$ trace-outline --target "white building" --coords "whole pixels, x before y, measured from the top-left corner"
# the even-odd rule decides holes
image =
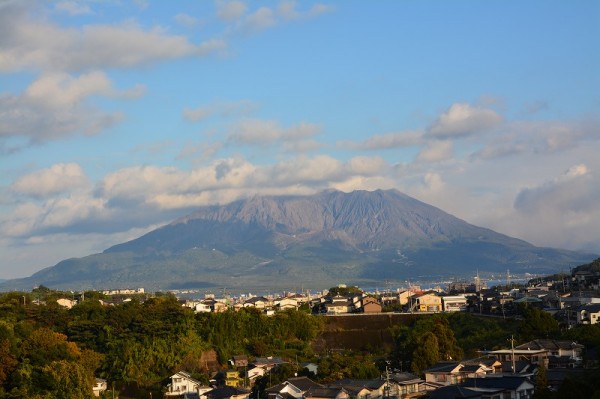
[[[455,295],[451,296],[442,296],[443,307],[443,311],[447,312],[466,311],[467,307],[467,300],[465,295]]]
[[[144,288],[139,288],[137,289],[125,289],[105,290],[101,292],[105,295],[125,295],[138,294],[142,294],[146,293]]]
[[[295,298],[289,297],[283,297],[285,298],[280,298],[275,300],[274,302],[274,306],[280,310],[293,309],[297,309],[298,307],[298,302]]]
[[[171,383],[167,385],[167,390],[164,396],[179,396],[187,394],[196,394],[200,396],[209,391],[213,389],[207,386],[203,386],[200,382],[191,377],[189,373],[182,371],[170,376]]]
[[[97,378],[95,378],[95,384],[93,388],[93,392],[94,396],[99,397],[101,393],[107,390],[107,381],[103,379]]]

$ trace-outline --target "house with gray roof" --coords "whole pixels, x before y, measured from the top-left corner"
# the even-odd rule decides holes
[[[325,386],[317,383],[306,377],[296,377],[294,378],[290,378],[285,382],[266,389],[267,394],[269,399],[299,399],[303,398],[305,393],[311,389],[322,388]]]
[[[399,372],[391,374],[389,378],[392,386],[392,389],[390,393],[393,396],[398,396],[403,398],[412,396],[425,391],[425,381],[422,379],[411,373],[405,372]]]
[[[270,356],[268,357],[257,357],[251,364],[252,366],[257,367],[263,368],[265,371],[269,371],[276,367],[290,362],[280,357]]]
[[[315,387],[310,389],[304,393],[304,399],[349,399],[349,394],[345,389],[341,387]]]
[[[572,368],[580,366],[583,360],[582,355],[585,346],[571,341],[546,339],[537,339],[515,347],[518,350],[546,350],[548,353],[548,368]]]
[[[451,361],[453,362],[438,362],[424,371],[425,377],[425,381],[428,383],[433,383],[443,385],[454,385],[461,382],[463,376],[459,371],[464,367],[463,363]]]
[[[532,398],[534,390],[534,384],[527,377],[517,376],[494,376],[496,377],[474,378],[470,378],[458,385],[445,386],[427,393],[427,398],[434,399],[455,399],[459,398],[478,399],[500,398],[517,399],[528,399]]]
[[[500,377],[470,378],[461,383],[461,387],[484,393],[491,396],[490,394],[501,394],[501,397],[525,399],[532,398],[534,391],[534,384],[529,378],[521,376],[502,376]]]
[[[351,396],[358,398],[365,395],[365,389],[368,390],[368,398],[373,399],[383,397],[385,393],[386,381],[377,377],[376,379],[343,379],[332,382],[327,385],[330,387],[334,387],[343,388],[352,394]]]

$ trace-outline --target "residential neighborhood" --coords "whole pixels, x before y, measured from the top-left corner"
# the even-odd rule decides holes
[[[349,295],[330,295],[326,292],[287,293],[280,295],[247,295],[217,297],[212,293],[207,293],[203,299],[183,299],[183,306],[190,307],[196,312],[224,312],[230,309],[253,308],[263,311],[266,315],[271,315],[275,312],[290,309],[309,308],[314,314],[327,315],[365,314],[391,312],[416,313],[463,312],[507,318],[515,315],[517,305],[524,304],[542,309],[555,317],[565,328],[583,324],[597,324],[600,320],[600,292],[593,288],[599,284],[600,276],[591,277],[589,273],[579,273],[570,279],[536,283],[525,286],[486,287],[480,283],[478,285],[452,282],[445,289],[439,288],[424,290],[417,286],[412,286],[391,291],[353,293]],[[72,306],[71,302],[66,302],[64,306]]]
[[[471,283],[458,281],[426,289],[413,285],[404,288],[362,291],[359,287],[341,284],[319,292],[312,291],[233,295],[223,290],[220,295],[207,291],[199,298],[187,292],[149,293],[142,288],[63,293],[40,287],[28,294],[3,296],[15,310],[25,311],[19,318],[40,317],[41,312],[58,312],[51,320],[68,319],[62,330],[43,332],[59,343],[67,339],[87,350],[105,351],[114,365],[111,369],[96,372],[90,392],[99,397],[137,398],[142,385],[147,393],[169,398],[228,399],[293,399],[482,398],[533,398],[536,390],[546,392],[546,398],[563,397],[566,388],[575,393],[578,386],[574,381],[589,380],[589,374],[598,371],[600,342],[600,295],[595,288],[600,277],[593,273],[577,273],[488,288],[478,277]],[[31,342],[22,347],[29,348],[49,344]],[[160,365],[169,359],[174,359],[167,368]],[[81,356],[79,348],[70,358]],[[9,366],[7,375],[18,370]],[[138,363],[153,371],[149,374]],[[131,337],[121,343],[121,337]]]
[[[577,375],[584,371],[582,361],[584,346],[572,342],[547,339],[537,339],[516,347],[482,352],[482,357],[452,361],[441,361],[427,368],[421,377],[412,373],[388,369],[376,379],[355,379],[345,378],[320,384],[305,375],[287,378],[284,382],[270,386],[265,391],[268,399],[361,399],[414,398],[451,399],[459,397],[480,398],[532,398],[538,373],[558,371],[566,375],[567,369]],[[250,377],[250,370],[262,370],[259,376],[264,376],[293,361],[274,357],[254,359],[248,362],[233,363],[234,367],[225,371],[224,387],[235,388],[222,391],[217,380],[211,380],[211,386],[204,386],[184,371],[171,375],[164,397],[177,397],[210,399],[215,389],[232,395],[218,397],[238,399],[251,397],[256,379]],[[294,365],[306,375],[318,375],[317,369],[309,370],[309,364]],[[561,380],[549,380],[548,388],[557,389]],[[457,396],[466,393],[470,396]]]
[[[269,387],[265,390],[269,399],[310,399],[315,398],[352,399],[413,398],[451,399],[460,397],[479,398],[532,398],[540,372],[548,376],[547,389],[556,391],[567,376],[580,375],[587,369],[584,360],[585,346],[576,342],[541,337],[515,346],[512,340],[505,347],[480,351],[480,357],[441,361],[430,366],[421,375],[388,369],[376,379],[340,379],[320,384],[307,376],[318,376],[318,365],[311,363],[295,364],[296,370],[302,370],[305,376],[288,378],[283,382]],[[550,315],[564,328],[571,328],[577,325],[596,324],[600,316],[600,295],[593,289],[598,280],[579,273],[560,281],[533,282],[529,285],[487,288],[478,281],[474,284],[449,284],[446,290],[439,289],[425,290],[414,287],[393,292],[330,294],[326,292],[317,294],[290,294],[286,296],[253,296],[242,298],[230,298],[219,300],[234,310],[252,307],[268,315],[287,309],[305,307],[318,316],[346,316],[384,313],[429,314],[463,312],[483,317],[510,318],[518,316],[519,306],[534,307]],[[235,362],[239,384],[228,382],[232,371],[227,371],[225,385],[247,388],[247,397],[251,396],[257,377],[266,377],[284,364],[294,364],[294,360],[279,358],[245,359],[243,363]],[[198,310],[198,303],[220,301],[210,296],[200,301],[185,301],[182,305]],[[187,394],[208,398],[199,388]],[[341,285],[338,291],[344,291],[347,287]]]

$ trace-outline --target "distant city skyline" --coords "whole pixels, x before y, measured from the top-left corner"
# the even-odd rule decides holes
[[[0,1],[0,279],[24,277],[67,258],[85,256],[139,236],[203,205],[220,204],[255,194],[311,194],[325,189],[354,190],[396,189],[472,223],[543,246],[600,252],[600,2],[592,1],[326,1],[28,1]]]

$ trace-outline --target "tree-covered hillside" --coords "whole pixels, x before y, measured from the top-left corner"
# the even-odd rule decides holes
[[[70,309],[57,305],[57,298],[75,298],[76,294],[59,292],[41,288],[31,293],[16,292],[0,294],[0,398],[92,398],[91,387],[95,377],[104,377],[121,398],[135,398],[160,397],[170,375],[183,370],[190,372],[197,379],[207,384],[210,378],[219,379],[233,355],[246,355],[250,358],[272,356],[284,358],[288,363],[267,376],[256,381],[252,397],[265,398],[264,389],[296,374],[305,375],[323,383],[345,378],[363,379],[380,377],[388,366],[418,374],[438,361],[476,357],[479,350],[506,347],[511,337],[517,345],[539,337],[573,340],[587,345],[587,357],[600,350],[600,325],[587,325],[561,332],[556,321],[547,313],[533,307],[523,307],[519,319],[483,318],[464,313],[409,316],[404,323],[384,326],[385,333],[393,337],[393,347],[373,347],[368,350],[334,350],[326,347],[316,353],[314,344],[327,329],[326,323],[335,318],[312,315],[302,310],[284,311],[269,317],[256,309],[198,314],[185,307],[172,295],[139,296],[123,303],[107,306],[102,294],[90,291],[76,297],[81,301]],[[600,390],[599,379],[594,377],[584,381],[588,393]],[[318,375],[313,375],[299,366],[303,361],[318,364]],[[378,332],[365,329],[364,334],[373,334]],[[563,391],[563,398],[573,397]],[[572,386],[569,392],[579,392]],[[208,362],[211,353],[216,355]]]
[[[587,264],[585,264],[578,266],[573,269],[573,273],[580,271],[599,272],[600,272],[600,258],[598,258],[593,261]]]

